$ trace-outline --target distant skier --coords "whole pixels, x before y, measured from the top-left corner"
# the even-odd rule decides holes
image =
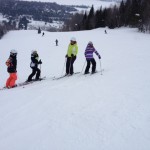
[[[95,73],[96,71],[96,62],[93,56],[93,53],[97,53],[96,54],[100,60],[101,58],[100,54],[95,50],[95,49],[92,42],[90,42],[92,41],[88,42],[88,44],[85,50],[85,55],[87,63],[86,69],[85,70],[85,74],[88,74],[89,72],[91,62],[92,64],[92,72],[90,73]]]
[[[55,40],[56,46],[58,46],[58,40],[57,39]]]
[[[105,29],[105,34],[107,34],[107,31]]]
[[[46,34],[43,32],[42,35],[43,36]]]
[[[71,38],[70,43],[68,47],[68,50],[66,56],[67,60],[66,65],[66,75],[72,75],[74,73],[73,66],[74,62],[76,59],[77,54],[78,52],[78,48],[77,43],[75,38],[73,38],[75,37]]]
[[[36,78],[34,79],[39,80],[40,78],[41,71],[38,67],[38,64],[42,64],[42,62],[43,61],[39,60],[39,56],[36,50],[33,50],[31,54],[31,62],[30,67],[32,68],[32,72],[29,76],[27,82],[33,81],[32,80],[33,76],[36,75]]]
[[[15,81],[16,83],[17,77],[17,69],[16,71],[17,67],[17,51],[13,49],[13,50],[10,51],[10,55],[7,61],[6,62],[7,67],[8,65],[7,70],[10,76],[9,77],[6,82],[6,88],[12,88],[16,86]]]

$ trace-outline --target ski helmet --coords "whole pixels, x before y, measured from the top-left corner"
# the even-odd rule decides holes
[[[70,40],[70,41],[74,41],[75,43],[76,40],[75,36],[74,38],[73,36]]]
[[[93,42],[91,41],[88,42],[89,45],[93,45]]]
[[[17,54],[17,51],[14,49],[13,48],[10,52],[10,54],[15,55]]]
[[[36,50],[32,50],[31,53],[32,54],[37,54],[37,51]]]

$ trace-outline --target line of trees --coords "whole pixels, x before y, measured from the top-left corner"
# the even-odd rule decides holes
[[[75,14],[72,18],[72,19],[66,22],[65,23],[64,30],[89,30],[100,27],[108,27],[112,29],[124,26],[134,27],[139,29],[139,31],[144,32],[150,31],[150,0],[128,0],[124,1],[122,0],[122,1],[119,6],[115,6],[108,8],[104,8],[104,10],[101,6],[99,10],[94,11],[94,7],[92,6],[88,14],[87,12],[80,14]]]
[[[77,11],[75,7],[74,6],[68,7],[70,6],[60,5],[59,5],[55,3],[37,2],[33,1],[29,2],[28,1],[12,0],[0,0],[0,12],[4,17],[8,21],[0,21],[0,38],[7,32],[10,30],[19,29],[25,29],[26,31],[29,21],[29,20],[44,21],[45,23],[47,22],[51,23],[55,20],[58,21],[62,21],[72,17],[72,13],[70,12],[75,11]]]
[[[33,20],[49,22],[50,24],[54,20],[58,21],[58,20],[62,21],[67,19],[71,17],[72,16],[71,12],[76,11],[78,10],[72,6],[58,5],[60,4],[47,2],[28,1],[10,0],[0,0],[0,13],[1,13],[6,16],[11,16],[15,18],[20,17],[18,16],[25,15],[30,16]]]
[[[16,22],[12,22],[11,19],[8,21],[4,21],[0,23],[0,40],[4,35],[5,34],[9,31],[12,30],[16,30]]]

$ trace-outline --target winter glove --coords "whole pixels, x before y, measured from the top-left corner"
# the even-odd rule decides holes
[[[42,64],[42,62],[43,61],[39,60],[38,64]]]
[[[71,54],[71,57],[74,57],[74,54]]]
[[[98,56],[99,59],[101,59],[101,56]]]

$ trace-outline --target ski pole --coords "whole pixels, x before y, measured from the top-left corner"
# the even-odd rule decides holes
[[[63,75],[63,74],[66,62],[66,57],[65,59],[65,63],[64,61],[63,69],[61,75],[62,77]]]
[[[41,77],[41,63],[40,65],[40,79]]]
[[[99,58],[100,66],[100,70],[102,76],[102,71],[101,60]]]
[[[69,71],[69,75],[71,71],[71,67],[73,67],[72,64],[72,56],[70,59]]]
[[[81,73],[83,72],[84,67],[86,63],[86,59],[82,68]]]

